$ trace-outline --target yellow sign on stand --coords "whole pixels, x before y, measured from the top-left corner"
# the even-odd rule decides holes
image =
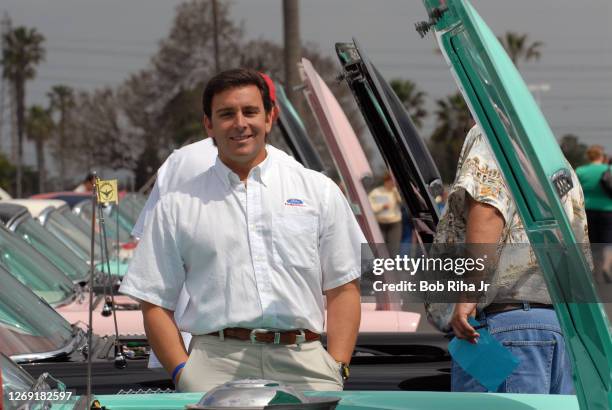
[[[110,180],[103,180],[97,179],[96,183],[97,185],[96,189],[97,193],[97,198],[98,202],[103,203],[108,203],[113,202],[118,204],[118,194],[117,181],[116,179]]]

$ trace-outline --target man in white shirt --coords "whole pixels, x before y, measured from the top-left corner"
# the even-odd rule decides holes
[[[157,171],[156,181],[132,231],[132,235],[138,239],[142,237],[145,225],[149,222],[155,207],[161,196],[178,189],[181,185],[212,167],[215,163],[218,151],[212,138],[207,138],[200,141],[187,145],[176,150],[167,158]],[[264,73],[260,73],[268,88],[272,105],[272,120],[274,124],[279,114],[276,98],[275,86],[271,78]],[[187,292],[183,288],[174,313],[176,324],[181,327],[181,318],[187,306],[188,300]],[[282,161],[286,161],[296,166],[302,166],[294,158],[273,146],[267,145],[266,149],[268,154]],[[148,368],[157,368],[162,366],[154,352],[150,353]],[[186,332],[181,332],[184,343],[188,347],[192,336]]]
[[[146,331],[151,345],[181,391],[203,391],[229,380],[250,377],[275,379],[292,384],[300,389],[337,390],[342,388],[341,368],[350,361],[356,339],[360,315],[358,279],[360,275],[360,245],[365,241],[348,204],[335,184],[323,175],[269,155],[264,140],[272,125],[271,104],[267,87],[257,72],[240,69],[225,71],[210,80],[204,94],[204,126],[218,147],[219,155],[213,167],[161,198],[152,215],[120,290],[141,300]],[[183,284],[190,297],[183,318],[180,329],[195,334],[188,357],[172,316]],[[325,302],[327,306],[327,328],[328,354],[319,342],[325,318]]]

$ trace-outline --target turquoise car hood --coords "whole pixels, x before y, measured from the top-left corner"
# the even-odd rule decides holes
[[[333,396],[343,398],[337,406],[337,410],[461,410],[487,409],[506,410],[563,410],[578,409],[578,403],[575,396],[563,396],[511,394],[448,393],[432,392],[343,392],[307,393],[306,396]],[[202,394],[194,393],[182,393],[180,394],[167,394],[98,396],[101,404],[112,410],[131,410],[147,408],[148,410],[175,409],[184,409],[186,404],[196,404],[200,399]]]
[[[519,73],[495,36],[467,0],[424,0],[430,20],[419,25],[421,32],[433,28],[440,48],[474,117],[486,135],[507,184],[510,190],[545,278],[560,322],[563,329],[573,366],[575,385],[581,408],[612,408],[611,380],[612,346],[609,323],[594,287],[592,275],[583,245],[577,242],[560,200],[572,187],[570,168],[549,126]]]

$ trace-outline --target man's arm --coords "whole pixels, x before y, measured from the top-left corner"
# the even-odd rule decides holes
[[[171,374],[177,365],[187,360],[188,355],[178,328],[174,320],[174,312],[153,304],[147,302],[141,301],[141,305],[146,335],[151,346],[164,368]],[[175,378],[178,383],[182,369]]]
[[[357,279],[338,287],[330,289],[325,292],[327,303],[327,349],[329,353],[336,361],[348,364],[350,362],[355,345],[360,324],[361,312],[359,280]]]
[[[468,210],[466,228],[466,243],[479,244],[495,244],[499,242],[504,226],[504,219],[499,211],[493,206],[476,201],[466,193],[466,199]],[[468,316],[475,316],[476,303],[470,302],[461,302],[456,304],[450,324],[452,327],[456,337],[475,343],[479,335],[473,327],[468,322]]]

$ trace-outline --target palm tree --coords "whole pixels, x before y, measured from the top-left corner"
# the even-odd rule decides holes
[[[18,142],[16,172],[16,193],[17,197],[21,197],[22,193],[22,183],[23,143],[23,139],[25,120],[25,111],[26,81],[34,78],[36,74],[35,66],[44,60],[45,51],[42,45],[45,39],[43,35],[37,32],[35,28],[27,28],[22,26],[14,29],[3,35],[4,46],[2,53],[2,57],[3,77],[7,79],[11,82],[15,92],[17,107],[17,126]]]
[[[45,158],[44,147],[45,141],[49,139],[54,127],[54,123],[49,111],[38,105],[34,105],[29,108],[25,126],[27,135],[30,140],[34,141],[36,147],[36,151],[39,186],[39,192],[45,192],[46,173],[45,164]]]
[[[437,126],[433,132],[429,142],[430,149],[433,157],[436,162],[443,180],[447,183],[451,183],[454,177],[459,156],[465,137],[467,133],[474,123],[467,105],[461,94],[458,92],[445,98],[436,101],[437,108],[436,112],[437,122]]]
[[[55,85],[47,95],[50,101],[50,109],[52,113],[57,112],[59,115],[54,153],[59,165],[60,178],[63,188],[66,184],[65,182],[66,174],[66,161],[67,139],[67,131],[71,109],[75,106],[74,90],[70,87],[65,85]]]
[[[540,48],[544,45],[541,41],[536,41],[530,44],[528,43],[528,34],[520,34],[512,32],[506,32],[504,37],[498,37],[498,39],[508,54],[515,66],[518,66],[518,62],[521,61],[527,62],[531,60],[538,60],[541,56]]]
[[[422,121],[428,114],[424,107],[426,93],[418,89],[415,83],[410,80],[395,79],[390,81],[390,85],[395,93],[402,103],[409,114],[415,126],[418,128],[422,128]]]

